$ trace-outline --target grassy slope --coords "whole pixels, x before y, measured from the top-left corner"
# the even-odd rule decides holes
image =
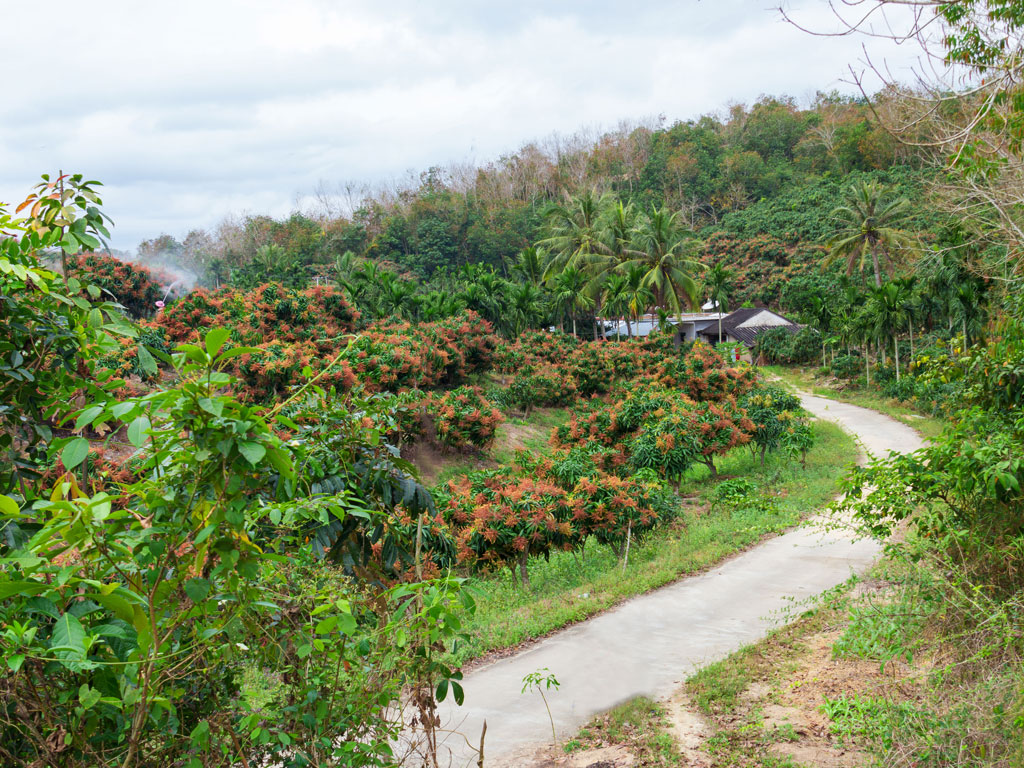
[[[808,457],[806,469],[782,456],[772,456],[764,469],[746,448],[738,449],[720,461],[721,475],[749,477],[772,492],[775,502],[764,509],[710,510],[710,494],[714,487],[704,467],[694,469],[681,490],[687,501],[678,520],[653,532],[648,538],[631,549],[628,566],[623,570],[611,550],[592,541],[587,546],[585,559],[571,553],[553,553],[549,561],[535,559],[530,562],[530,588],[514,588],[506,572],[477,580],[478,608],[472,628],[473,641],[456,652],[457,661],[465,661],[536,638],[600,612],[621,601],[702,570],[772,534],[779,533],[829,502],[844,467],[858,456],[854,439],[829,422],[815,423],[818,444]]]
[[[792,387],[814,395],[833,399],[872,409],[885,414],[915,429],[926,439],[938,436],[943,428],[943,421],[933,416],[921,413],[904,403],[887,397],[878,390],[860,388],[851,386],[841,390],[825,386],[814,377],[814,369],[785,366],[762,366],[763,371],[777,376]]]

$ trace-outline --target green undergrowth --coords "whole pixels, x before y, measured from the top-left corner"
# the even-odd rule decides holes
[[[911,427],[927,439],[932,439],[941,434],[945,423],[942,419],[918,411],[905,403],[886,396],[880,391],[874,388],[867,388],[850,385],[842,389],[827,386],[815,377],[814,369],[776,365],[760,367],[766,373],[776,375],[791,387],[813,395],[832,399],[871,409],[885,414]]]
[[[584,553],[554,552],[547,561],[536,557],[529,564],[530,585],[526,588],[513,586],[507,570],[476,580],[477,612],[470,629],[471,640],[454,650],[455,661],[462,663],[499,649],[510,648],[606,610],[617,603],[695,573],[771,535],[778,534],[829,503],[845,467],[858,456],[854,439],[831,422],[814,422],[817,441],[805,464],[782,455],[770,455],[764,468],[748,448],[738,448],[720,460],[718,481],[711,480],[705,467],[692,469],[680,488],[684,503],[679,517],[632,546],[625,569],[610,548],[589,540]]]
[[[674,739],[669,730],[666,711],[662,705],[645,697],[638,697],[616,707],[592,720],[563,746],[567,753],[596,748],[609,744],[623,745],[627,748],[634,759],[631,764],[637,768],[669,768],[686,765],[679,752]]]

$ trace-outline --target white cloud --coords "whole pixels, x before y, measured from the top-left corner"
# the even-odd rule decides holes
[[[242,211],[284,214],[321,179],[374,181],[454,160],[486,160],[538,136],[659,114],[685,119],[766,93],[800,95],[840,86],[847,66],[861,57],[859,38],[813,38],[785,24],[759,0],[624,3],[528,0],[495,8],[473,0],[427,3],[404,0],[383,5],[375,2],[182,0],[172,5],[112,0],[94,5],[60,0],[48,3],[45,15],[26,3],[5,11],[6,23],[0,31],[0,64],[16,87],[6,89],[0,126],[0,199],[13,200],[26,192],[40,173],[64,167],[106,181],[106,208],[117,224],[114,243],[124,248],[163,231],[182,236],[189,228],[212,225],[225,214]],[[802,18],[820,30],[832,26],[825,2],[808,0]],[[874,43],[875,55],[890,55],[904,67],[913,53]],[[63,40],[58,55],[39,45],[42,40]]]

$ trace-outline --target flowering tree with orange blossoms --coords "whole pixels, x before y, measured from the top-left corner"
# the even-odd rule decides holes
[[[756,428],[745,412],[731,399],[718,403],[713,402],[695,403],[682,401],[662,416],[653,418],[642,426],[632,445],[632,462],[635,467],[653,469],[677,487],[683,475],[692,465],[701,463],[708,467],[713,477],[718,476],[714,457],[723,455],[736,446],[748,443]]]
[[[575,543],[571,512],[566,491],[552,482],[528,477],[518,477],[508,469],[476,472],[450,483],[440,494],[438,505],[451,525],[455,528],[460,561],[486,568],[510,567],[515,578],[517,564],[521,583],[525,586],[529,584],[528,557],[547,554],[553,549],[571,550]]]
[[[334,288],[321,286],[298,290],[269,283],[247,292],[226,288],[211,292],[201,288],[172,303],[161,312],[155,320],[166,329],[170,340],[180,342],[196,342],[209,327],[225,327],[231,329],[231,341],[236,344],[254,346],[272,340],[284,342],[312,342],[320,354],[338,350],[337,338],[353,331],[360,314],[349,304],[343,292]]]
[[[69,257],[69,272],[83,282],[92,284],[110,293],[119,304],[123,305],[129,314],[137,319],[151,317],[158,309],[157,303],[163,299],[165,291],[160,282],[172,280],[167,275],[154,275],[149,269],[139,265],[123,261],[104,253],[88,252]]]
[[[457,448],[466,448],[470,447],[483,448],[491,443],[498,425],[504,421],[502,414],[491,402],[484,397],[479,387],[464,386],[441,394],[434,393],[426,401],[426,413],[432,418],[438,439],[444,444]]]
[[[599,542],[610,545],[621,559],[627,540],[640,538],[671,516],[671,508],[657,484],[649,479],[619,477],[602,472],[597,472],[590,476],[581,478],[575,485],[568,498],[577,545],[582,549],[588,537],[593,535]]]

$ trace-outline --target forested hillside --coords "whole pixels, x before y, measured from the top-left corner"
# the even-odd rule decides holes
[[[550,236],[552,206],[578,207],[580,197],[592,194],[595,219],[621,203],[620,226],[627,229],[657,210],[673,213],[673,236],[686,239],[686,253],[708,265],[723,262],[736,269],[733,304],[751,301],[797,311],[805,309],[803,297],[783,294],[782,287],[796,275],[818,284],[824,243],[834,230],[833,213],[850,185],[871,181],[912,202],[912,215],[905,227],[933,238],[943,237],[941,218],[928,201],[928,159],[897,142],[879,125],[865,102],[823,93],[806,109],[787,97],[763,97],[751,106],[732,106],[725,114],[666,125],[662,121],[628,126],[601,135],[581,134],[534,143],[479,167],[459,164],[422,171],[417,181],[374,190],[348,186],[320,189],[315,209],[280,220],[258,216],[226,221],[214,232],[193,231],[181,242],[165,235],[140,244],[141,261],[184,265],[208,288],[228,284],[245,290],[271,279],[296,288],[320,281],[342,281],[354,286],[357,301],[376,314],[435,319],[465,306],[487,313],[485,303],[501,292],[508,308],[526,309],[526,325],[551,324],[561,314],[552,285],[538,286],[541,266],[523,265],[522,252]],[[494,284],[496,279],[535,284],[536,293]],[[381,286],[377,273],[391,272]]]

